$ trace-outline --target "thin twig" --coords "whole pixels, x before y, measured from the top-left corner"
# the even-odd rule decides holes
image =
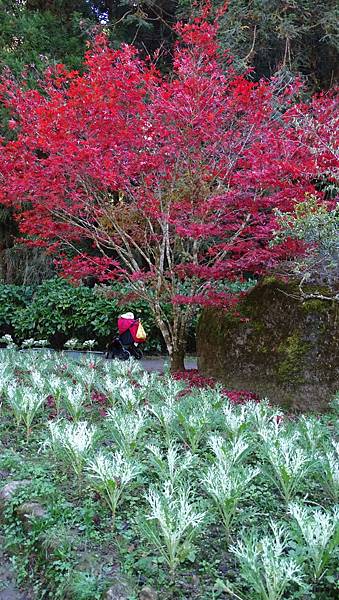
[[[252,54],[254,50],[256,39],[257,24],[256,26],[255,24],[253,34],[253,39],[251,47],[248,53],[243,60],[245,62],[249,59]]]

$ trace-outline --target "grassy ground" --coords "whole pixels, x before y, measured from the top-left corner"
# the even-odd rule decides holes
[[[0,357],[1,420],[0,425],[0,487],[13,480],[26,480],[6,504],[2,514],[2,535],[20,586],[30,585],[35,600],[54,599],[93,600],[103,598],[111,585],[122,599],[136,600],[145,586],[158,592],[158,599],[203,600],[239,598],[243,600],[330,600],[337,597],[338,583],[336,576],[338,528],[338,446],[335,439],[338,422],[336,411],[324,417],[290,418],[264,403],[233,404],[216,388],[196,389],[162,374],[142,372],[138,365],[97,360],[66,361],[64,356],[30,352],[23,353],[7,350]]]

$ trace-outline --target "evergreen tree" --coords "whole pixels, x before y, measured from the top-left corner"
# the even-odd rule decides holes
[[[74,1],[68,0],[29,0],[25,2],[18,0],[0,0],[0,69],[7,65],[17,76],[28,66],[27,76],[32,80],[36,79],[38,73],[45,69],[48,64],[62,62],[71,68],[79,68],[82,64],[85,47],[86,35],[86,27],[94,24],[94,17],[85,0]]]
[[[240,68],[254,67],[257,78],[264,76],[268,77],[280,70],[289,71],[295,74],[300,72],[305,77],[309,87],[313,90],[331,86],[338,77],[338,47],[337,25],[339,18],[339,6],[337,0],[230,0],[226,11],[222,17],[220,31],[220,40],[223,47],[231,50]],[[191,0],[178,0],[177,18],[189,18],[193,11],[200,10],[199,6],[206,5],[206,1],[195,3]],[[212,0],[212,7],[217,10],[224,4],[224,0]]]

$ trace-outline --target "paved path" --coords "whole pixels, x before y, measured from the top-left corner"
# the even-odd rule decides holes
[[[168,367],[169,361],[168,357],[164,356],[146,356],[139,362],[147,372],[163,372],[165,367]],[[185,365],[186,369],[197,369],[197,361],[196,357],[187,357],[185,360]],[[81,359],[84,353],[76,351],[68,351],[67,354],[72,358],[77,359]],[[104,360],[105,353],[101,352],[87,352],[86,355],[92,355],[98,358],[103,358]]]
[[[169,363],[169,360],[167,356],[146,356],[141,360],[141,364],[146,371],[153,372],[163,372],[165,367],[168,367]],[[185,366],[187,370],[196,369],[197,367],[197,361],[196,357],[187,357],[185,360]],[[66,351],[65,356],[78,360],[85,354],[84,352],[76,351]],[[86,352],[87,356],[93,356],[97,358],[104,358],[105,354],[104,352],[95,351],[93,352]],[[1,347],[0,350],[1,353]]]
[[[163,372],[164,366],[168,367],[168,359],[163,357],[148,358],[142,359],[141,363],[145,370],[151,372]],[[185,361],[185,367],[187,370],[196,369],[197,367],[197,358],[186,358]]]

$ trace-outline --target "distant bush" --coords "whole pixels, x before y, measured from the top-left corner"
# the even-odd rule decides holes
[[[127,310],[133,311],[137,317],[141,317],[148,335],[146,348],[150,351],[160,351],[164,349],[162,338],[146,303],[136,300],[130,299],[130,290],[124,285],[117,283],[103,291],[82,286],[74,286],[63,279],[56,278],[46,281],[35,288],[30,287],[0,284],[0,335],[11,334],[17,342],[28,338],[47,339],[52,347],[61,348],[68,339],[73,338],[83,341],[90,339],[95,339],[97,344],[96,348],[103,349],[116,332],[118,315]],[[123,303],[124,296],[128,302]]]
[[[14,334],[15,330],[14,323],[16,316],[28,306],[32,299],[33,291],[32,287],[12,285],[0,285],[0,335],[9,334]]]
[[[71,337],[76,337],[82,340],[95,336],[101,341],[112,334],[118,311],[117,301],[96,296],[93,291],[83,286],[74,287],[65,280],[56,278],[44,282],[35,289],[32,299],[25,307],[18,309],[13,317],[14,335],[20,339],[32,337],[45,338],[49,340],[52,346],[58,347],[63,345],[65,341]]]

